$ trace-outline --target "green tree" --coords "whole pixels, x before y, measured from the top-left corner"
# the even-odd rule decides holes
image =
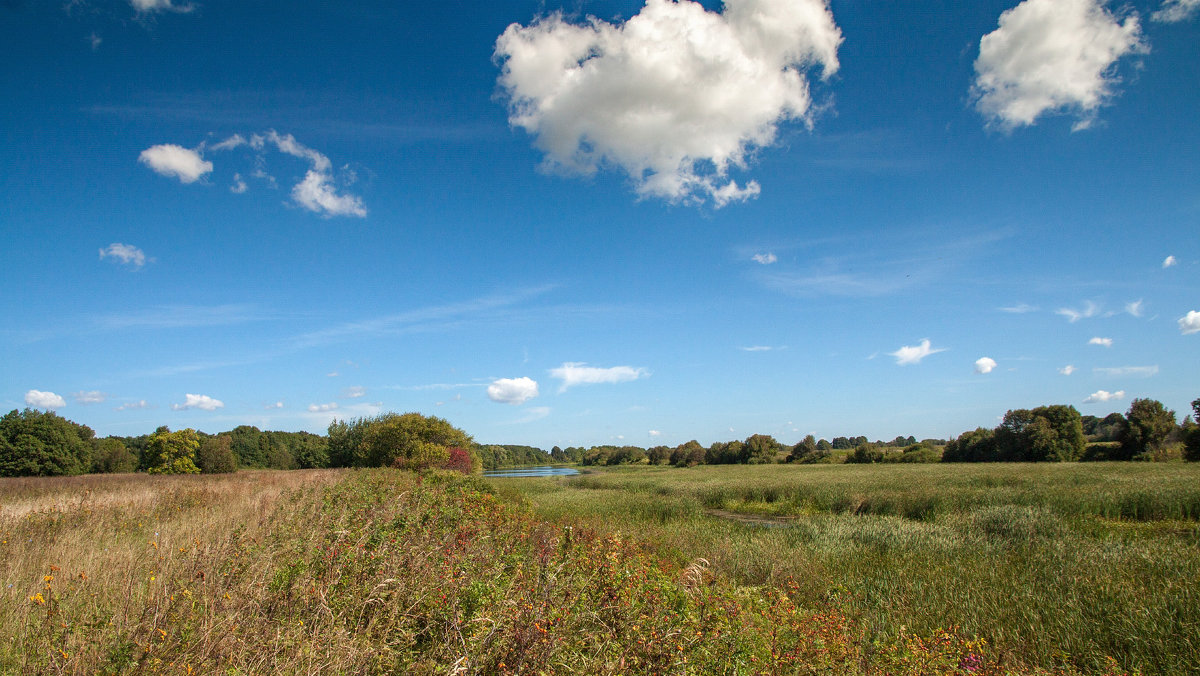
[[[781,449],[781,444],[770,435],[756,434],[747,438],[744,443],[745,449],[743,455],[747,464],[768,464],[777,462],[777,457]]]
[[[676,447],[671,454],[671,464],[678,467],[690,467],[705,463],[706,451],[696,440],[691,440]]]
[[[442,465],[449,457],[449,447],[469,448],[472,444],[471,437],[445,420],[434,416],[425,416],[418,413],[406,413],[401,415],[389,413],[372,420],[367,425],[362,437],[361,452],[355,454],[356,459],[361,458],[361,464],[369,466],[395,466],[410,469],[418,469]]]
[[[94,432],[89,428],[61,417],[50,411],[41,411],[27,408],[20,412],[15,409],[0,419],[0,476],[45,476],[81,474],[91,469]]]
[[[167,427],[161,426],[150,438],[146,452],[147,471],[152,474],[190,474],[201,473],[195,463],[195,455],[200,445],[199,438],[195,430],[189,428],[172,433]]]
[[[787,458],[787,462],[795,462],[802,461],[807,456],[812,455],[818,452],[818,445],[814,435],[809,434],[792,448],[791,452]]]
[[[1126,423],[1119,436],[1122,457],[1126,459],[1136,459],[1159,449],[1167,440],[1176,427],[1175,412],[1165,408],[1161,402],[1147,398],[1134,400],[1125,416]]]
[[[1200,461],[1200,424],[1196,423],[1200,420],[1200,397],[1191,402],[1191,406],[1193,411],[1193,418],[1189,425],[1186,425],[1184,431],[1184,448],[1183,455],[1185,460],[1190,461]]]
[[[884,452],[872,443],[864,443],[856,447],[847,457],[846,462],[863,464],[878,463],[884,461]]]
[[[215,437],[210,437],[201,442],[196,452],[195,463],[203,474],[228,473],[235,472],[237,468],[235,455],[232,450],[232,437],[226,433]]]
[[[1031,462],[1054,461],[1074,461],[1081,457],[1086,446],[1081,417],[1075,407],[1063,405],[1052,405],[1029,409],[1009,410],[995,433],[998,458],[1003,461]]]
[[[137,466],[137,456],[128,449],[120,439],[113,437],[108,437],[97,441],[93,457],[92,471],[99,473],[129,473],[134,472]]]
[[[973,431],[963,433],[957,439],[951,440],[947,443],[943,451],[942,462],[995,462],[998,458],[994,430],[980,427]]]

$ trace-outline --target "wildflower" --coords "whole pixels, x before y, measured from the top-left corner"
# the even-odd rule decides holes
[[[44,582],[48,583],[52,581],[54,579],[52,575],[45,575],[43,579]]]
[[[30,601],[39,605],[44,605],[46,602],[42,594],[37,592],[34,596],[29,597]]]

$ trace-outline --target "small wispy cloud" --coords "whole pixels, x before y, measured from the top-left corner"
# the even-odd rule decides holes
[[[739,350],[747,352],[764,352],[785,349],[783,346],[777,347],[773,346],[756,345],[752,346],[748,346],[738,347]]]
[[[619,366],[605,368],[588,366],[583,362],[565,362],[560,367],[550,370],[550,375],[563,381],[558,392],[563,392],[574,386],[584,384],[609,384],[633,381],[650,375],[646,369],[641,367]]]
[[[993,371],[997,365],[996,361],[988,357],[983,357],[975,361],[974,368],[976,374],[987,374]]]
[[[1150,377],[1158,374],[1160,368],[1156,365],[1148,366],[1099,367],[1093,369],[1094,374],[1110,377]]]
[[[515,420],[510,424],[525,424],[546,418],[551,412],[551,408],[547,407],[530,407],[525,410],[525,414],[520,418]]]
[[[340,408],[339,404],[336,402],[328,402],[330,403],[318,404],[310,404],[306,409],[311,413],[321,413],[334,411]]]
[[[1017,314],[1022,314],[1034,312],[1038,310],[1037,307],[1024,303],[1019,303],[1019,304],[1012,306],[997,308],[1002,312]]]
[[[367,391],[365,387],[361,386],[352,386],[344,389],[342,395],[343,397],[352,399],[364,397]]]
[[[1166,269],[1177,265],[1178,261],[1174,255],[1168,255],[1163,261],[1161,265],[1162,269]]]
[[[1093,403],[1099,403],[1123,399],[1126,393],[1122,390],[1114,392],[1110,392],[1103,390],[1099,390],[1093,393],[1083,400],[1084,404]]]
[[[265,405],[263,409],[281,409],[285,406],[282,401],[277,401],[270,404]]]
[[[99,255],[100,259],[111,258],[118,263],[131,266],[135,268],[142,268],[147,261],[147,258],[143,250],[135,246],[121,243],[114,242],[107,247],[99,249]]]
[[[1069,376],[1074,373],[1078,369],[1073,365],[1067,365],[1057,370],[1061,375]]]
[[[24,400],[27,406],[45,409],[56,409],[66,406],[66,402],[64,398],[50,391],[42,391],[34,389],[30,389],[25,393]]]
[[[906,345],[893,352],[887,353],[895,358],[897,364],[902,366],[921,363],[920,362],[926,357],[936,353],[946,351],[946,348],[932,348],[930,339],[924,339],[916,346],[910,346]]]
[[[193,394],[187,393],[183,404],[172,404],[171,409],[177,411],[196,409],[208,411],[212,411],[224,407],[224,403],[207,395]]]
[[[72,397],[77,403],[87,405],[101,403],[107,400],[107,394],[101,391],[95,390],[91,391],[80,391],[72,393]]]
[[[778,259],[774,253],[769,252],[767,253],[760,253],[753,256],[752,260],[760,264],[767,265],[775,263]]]
[[[144,399],[136,401],[124,403],[118,406],[114,410],[116,411],[133,410],[150,408],[150,405]]]
[[[194,11],[194,6],[189,3],[183,3],[177,4],[172,0],[129,0],[129,3],[137,12],[145,14],[159,12],[163,12],[188,13]]]
[[[658,437],[662,435],[662,432],[658,430],[649,430],[648,432],[648,436],[653,437]]]
[[[1200,0],[1165,0],[1160,9],[1151,14],[1151,20],[1162,23],[1172,23],[1185,21],[1190,19],[1200,12]]]
[[[1092,301],[1085,301],[1084,307],[1080,309],[1064,308],[1055,311],[1055,314],[1066,317],[1071,323],[1075,323],[1081,319],[1090,318],[1100,315],[1101,309],[1100,305]]]
[[[1125,304],[1125,312],[1136,318],[1142,317],[1144,312],[1143,307],[1144,303],[1142,299]]]
[[[1113,339],[1108,337],[1092,337],[1088,342],[1089,345],[1095,345],[1105,347],[1111,347],[1113,344]]]

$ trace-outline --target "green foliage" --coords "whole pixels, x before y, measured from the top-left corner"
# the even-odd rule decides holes
[[[150,474],[198,474],[201,470],[195,465],[195,456],[200,444],[196,431],[190,428],[171,433],[167,427],[162,426],[152,435],[147,446],[145,461],[147,470]]]
[[[1191,402],[1194,417],[1190,425],[1187,425],[1183,431],[1184,439],[1184,447],[1183,456],[1186,461],[1200,461],[1200,425],[1194,421],[1200,420],[1200,397]]]
[[[941,461],[941,454],[926,445],[915,443],[906,447],[901,454],[894,454],[885,459],[885,461],[907,463],[935,463]]]
[[[129,473],[135,471],[137,467],[137,456],[126,447],[118,437],[108,437],[97,441],[93,456],[92,471],[98,473]]]
[[[557,452],[548,454],[540,448],[522,445],[512,445],[490,444],[488,445],[475,445],[471,450],[480,460],[482,468],[489,470],[510,467],[545,465],[554,462],[569,462],[561,448]]]
[[[1079,460],[1085,450],[1086,442],[1079,413],[1074,407],[1063,405],[1041,406],[1031,410],[1023,409],[1011,410],[1007,412],[1001,424],[995,431],[995,438],[999,460],[1020,462],[1067,461]]]
[[[236,459],[231,446],[232,439],[230,435],[220,435],[215,437],[209,437],[202,442],[196,452],[195,463],[203,474],[215,474],[235,472],[237,468]]]
[[[19,412],[15,409],[0,419],[0,476],[45,476],[81,474],[91,469],[94,432],[89,428],[65,419],[50,411],[41,411],[27,408]]]
[[[755,434],[745,439],[743,452],[746,464],[769,464],[777,462],[777,458],[783,446],[771,435]]]
[[[794,446],[787,458],[787,462],[797,462],[803,464],[813,464],[827,460],[831,455],[829,451],[832,447],[826,441],[826,444],[829,448],[824,449],[820,448],[820,444],[815,440],[814,436],[810,434],[803,439]]]
[[[853,464],[867,464],[883,462],[886,454],[873,443],[864,443],[856,447],[851,454],[847,456],[846,463]]]
[[[1160,449],[1176,427],[1175,412],[1165,408],[1161,402],[1151,399],[1134,399],[1126,415],[1126,423],[1119,436],[1123,459],[1140,459]]]
[[[331,462],[356,466],[391,466],[414,469],[440,466],[449,459],[449,447],[471,448],[473,444],[470,436],[441,418],[413,413],[400,414],[388,413],[372,418],[361,418],[347,422],[335,420],[329,427],[329,453]]]
[[[670,460],[672,465],[679,467],[690,467],[703,464],[706,456],[706,450],[695,440],[691,440],[678,446],[672,451]]]
[[[954,440],[949,441],[943,451],[942,462],[993,462],[998,460],[995,438],[995,434],[992,429],[978,428],[976,430],[964,433]]]
[[[647,450],[647,456],[649,464],[658,465],[670,463],[671,449],[664,445],[658,445]]]

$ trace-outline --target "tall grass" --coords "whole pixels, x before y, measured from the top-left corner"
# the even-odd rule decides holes
[[[633,673],[996,674],[1025,671],[1024,666],[952,631],[903,631],[886,641],[845,613],[838,598],[802,606],[802,585],[782,579],[775,587],[752,590],[729,584],[705,560],[665,561],[656,545],[608,530],[549,524],[522,507],[498,500],[481,481],[441,474],[417,475],[396,470],[241,473],[222,477],[105,477],[0,483],[0,582],[0,673],[447,674]],[[638,518],[672,521],[681,515],[647,512]]]
[[[895,637],[906,629],[927,633],[948,625],[983,638],[1025,664],[1103,672],[1114,658],[1122,668],[1160,674],[1200,673],[1200,467],[1182,464],[1102,464],[949,466],[763,466],[632,469],[557,480],[496,483],[500,490],[523,494],[543,517],[627,532],[658,543],[679,562],[704,556],[716,571],[744,585],[775,587],[793,580],[801,603],[814,606],[836,597],[879,637]],[[730,513],[758,520],[730,520]]]

